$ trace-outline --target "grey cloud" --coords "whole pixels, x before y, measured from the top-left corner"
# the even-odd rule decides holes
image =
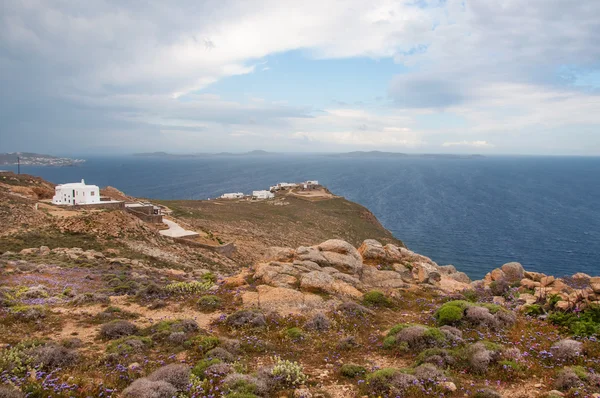
[[[395,101],[395,103],[398,107],[409,108],[442,108],[459,104],[465,100],[465,94],[461,86],[449,80],[441,79],[433,77],[414,77],[410,75],[403,75],[394,77],[390,85],[389,94]]]

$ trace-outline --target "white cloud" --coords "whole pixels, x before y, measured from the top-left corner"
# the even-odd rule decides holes
[[[60,0],[34,1],[4,0],[0,19],[0,132],[3,145],[54,145],[92,143],[102,132],[134,145],[143,137],[154,145],[176,145],[175,140],[166,138],[175,131],[181,146],[230,145],[218,137],[235,137],[235,143],[252,147],[272,145],[284,149],[299,142],[320,143],[330,148],[360,146],[407,148],[426,151],[486,148],[506,152],[518,150],[559,152],[566,148],[573,153],[600,153],[600,94],[582,85],[578,75],[590,75],[599,68],[600,1],[540,0],[453,0],[293,1],[275,0],[202,2],[187,0],[171,3],[155,0],[144,3],[103,1],[82,2]],[[339,100],[334,108],[315,113],[311,99],[303,106],[292,106],[285,102],[253,101],[241,91],[228,98],[195,94],[226,78],[280,68],[265,57],[300,49],[305,56],[321,59],[359,57],[392,58],[406,67],[390,82],[388,94],[394,101],[394,107],[380,100],[377,106],[354,108],[341,103],[354,101],[332,93]],[[295,104],[294,93],[280,93],[290,103]],[[322,101],[319,87],[315,87],[314,101]],[[360,75],[356,78],[367,81],[372,77]]]

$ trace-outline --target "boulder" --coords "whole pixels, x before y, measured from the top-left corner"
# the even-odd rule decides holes
[[[506,276],[503,270],[498,268],[496,268],[490,272],[491,281],[496,281],[505,280],[506,278]]]
[[[553,276],[545,276],[541,278],[540,283],[542,287],[546,287],[554,283],[555,279],[555,277]]]
[[[296,251],[296,259],[302,261],[309,261],[317,264],[321,266],[327,266],[328,262],[322,254],[317,248],[313,247],[299,247]]]
[[[526,305],[531,305],[536,303],[537,302],[537,298],[533,295],[528,293],[524,293],[519,295],[518,301],[525,304]]]
[[[555,308],[560,310],[565,311],[569,310],[573,307],[573,303],[567,301],[562,300],[555,303]]]
[[[294,250],[289,248],[275,247],[268,248],[263,256],[263,261],[267,262],[270,261],[291,262],[294,256]]]
[[[366,288],[404,288],[408,286],[403,279],[403,274],[395,271],[385,270],[378,270],[377,268],[370,266],[364,266],[361,278],[362,283],[364,284]]]
[[[286,287],[294,286],[298,282],[297,278],[301,272],[291,264],[287,263],[272,262],[268,263],[260,263],[256,265],[254,277],[261,280],[265,283],[273,286]]]
[[[438,269],[439,272],[446,275],[456,273],[457,271],[457,269],[452,265],[445,265],[443,266],[439,266]]]
[[[590,278],[590,284],[591,288],[595,293],[599,293],[600,295],[600,277],[594,277]]]
[[[318,250],[326,252],[333,252],[342,254],[355,256],[357,258],[361,257],[356,248],[349,243],[345,241],[338,239],[331,239],[322,243],[317,246]]]
[[[523,278],[520,283],[521,286],[527,289],[535,289],[535,288],[540,286],[541,285],[540,282],[537,282],[527,278]]]
[[[45,246],[41,246],[39,249],[39,254],[42,256],[46,256],[50,254],[51,252],[49,248],[50,247]]]
[[[21,255],[35,255],[40,253],[40,249],[38,248],[25,248],[27,249],[22,249],[20,252]]]
[[[574,279],[578,279],[587,280],[591,279],[591,276],[587,274],[580,272],[578,272],[571,277]]]
[[[357,274],[361,272],[363,264],[362,263],[362,259],[358,253],[358,252],[350,254],[343,254],[338,252],[330,251],[323,251],[322,253],[323,257],[327,260],[328,264],[333,267],[344,273]]]
[[[324,272],[316,271],[312,271],[302,275],[300,279],[300,288],[307,291],[326,291],[330,289],[335,279],[331,275]]]
[[[524,278],[524,269],[520,263],[516,262],[510,262],[510,263],[503,264],[501,268],[507,280],[512,282],[519,281]]]
[[[462,283],[468,284],[472,282],[471,281],[468,275],[463,272],[458,271],[453,273],[447,274],[447,277]]]
[[[528,279],[530,279],[537,282],[540,282],[543,277],[546,276],[545,274],[536,272],[526,271],[524,273],[524,277]]]
[[[366,239],[357,250],[362,257],[363,261],[367,262],[378,263],[382,263],[387,261],[387,255],[386,251],[381,243],[375,240],[371,239]]]
[[[389,261],[394,262],[398,262],[402,260],[402,255],[400,249],[396,246],[392,244],[388,244],[384,246],[384,249],[386,253],[386,257]]]
[[[274,311],[283,315],[288,314],[298,314],[315,309],[323,308],[325,304],[324,300],[319,296],[314,294],[301,292],[297,290],[287,288],[273,287],[260,284],[257,288],[257,301],[259,308],[265,311]]]

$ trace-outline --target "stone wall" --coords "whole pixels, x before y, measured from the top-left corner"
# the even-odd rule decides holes
[[[232,242],[225,244],[217,246],[210,245],[201,243],[193,240],[184,237],[180,238],[172,238],[175,242],[187,245],[189,246],[202,248],[210,250],[230,258],[236,251],[235,243]]]

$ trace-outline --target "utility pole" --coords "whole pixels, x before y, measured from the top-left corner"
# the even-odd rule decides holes
[[[18,175],[20,175],[20,159],[19,155],[17,159],[18,161]]]

